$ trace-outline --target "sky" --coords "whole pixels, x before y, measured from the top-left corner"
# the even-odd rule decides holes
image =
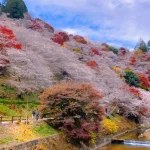
[[[28,8],[29,12],[33,17],[42,19],[47,22],[51,25],[56,29],[65,31],[72,34],[78,34],[88,38],[93,41],[97,41],[101,43],[105,42],[109,44],[118,47],[122,47],[120,46],[126,47],[130,49],[133,49],[140,37],[146,42],[150,39],[150,18],[149,20],[150,12],[150,0],[24,0]]]

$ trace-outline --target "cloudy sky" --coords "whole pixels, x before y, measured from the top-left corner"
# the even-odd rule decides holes
[[[150,38],[150,18],[149,20],[150,12],[150,0],[24,0],[28,7],[29,13],[34,17],[38,17],[44,20],[53,26],[57,29],[61,29],[73,34],[78,34],[87,37],[91,40],[102,42],[106,42],[113,45],[120,46],[124,46],[132,49],[135,45],[139,38],[141,37],[147,42]]]

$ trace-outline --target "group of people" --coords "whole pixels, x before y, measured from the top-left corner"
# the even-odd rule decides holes
[[[34,119],[38,120],[39,118],[40,113],[38,109],[35,111],[36,110],[32,110],[32,119]]]

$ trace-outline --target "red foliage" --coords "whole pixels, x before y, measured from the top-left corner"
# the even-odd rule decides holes
[[[130,56],[130,65],[135,65],[136,61],[136,58],[132,56],[131,58]]]
[[[137,88],[128,86],[129,85],[125,84],[123,86],[118,89],[123,90],[126,92],[126,91],[131,93],[139,98],[141,98],[141,93]]]
[[[147,88],[145,89],[150,88],[150,84],[149,80],[146,76],[145,74],[139,73],[138,76],[140,80],[140,84],[142,85],[139,85],[143,88]]]
[[[100,129],[102,118],[104,116],[104,112],[101,106],[100,105],[100,99],[104,96],[89,84],[83,83],[84,84],[72,83],[62,83],[49,88],[43,91],[40,96],[41,101],[42,105],[41,111],[44,116],[44,113],[51,112],[46,117],[53,116],[54,120],[48,120],[48,123],[59,129],[66,132],[70,139],[77,144],[78,144],[82,141],[88,143],[89,141],[92,137],[90,133],[91,132],[93,132],[96,136]]]
[[[69,36],[66,34],[68,33],[62,32],[57,33],[60,35],[64,42],[69,41]]]
[[[141,94],[139,90],[134,87],[130,87],[129,90],[129,91],[135,95],[135,96],[140,97],[141,97]]]
[[[108,52],[109,50],[106,48],[102,48],[102,51]]]
[[[102,55],[100,54],[98,49],[95,48],[91,48],[91,51],[96,55],[100,55],[98,56]]]
[[[53,33],[54,32],[54,28],[48,24],[46,22],[44,26],[46,29],[50,29]]]
[[[61,45],[63,45],[63,41],[64,42],[62,38],[59,34],[55,34],[53,38],[52,37],[53,42],[57,43]]]
[[[92,68],[98,67],[98,65],[95,61],[91,61],[87,63],[88,66]]]
[[[16,42],[16,38],[12,30],[7,28],[4,26],[5,27],[1,26],[0,27],[0,36],[1,34],[0,49],[3,50],[5,48],[11,48],[20,49],[18,50],[22,49],[22,45]]]
[[[73,37],[74,40],[79,43],[86,44],[87,44],[87,41],[81,36],[77,35]]]

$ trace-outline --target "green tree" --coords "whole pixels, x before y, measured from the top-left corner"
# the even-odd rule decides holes
[[[136,45],[135,48],[137,50],[141,50],[143,52],[148,52],[148,49],[146,44],[140,37],[140,39]]]
[[[139,83],[140,83],[140,79],[138,77],[134,72],[130,70],[126,70],[125,73],[125,77],[124,75],[125,80],[128,85],[138,87]]]
[[[9,13],[8,17],[13,18],[18,18],[16,19],[23,18],[24,18],[24,13],[28,11],[26,6],[23,0],[9,0],[6,4],[5,10],[3,10],[7,13]]]

